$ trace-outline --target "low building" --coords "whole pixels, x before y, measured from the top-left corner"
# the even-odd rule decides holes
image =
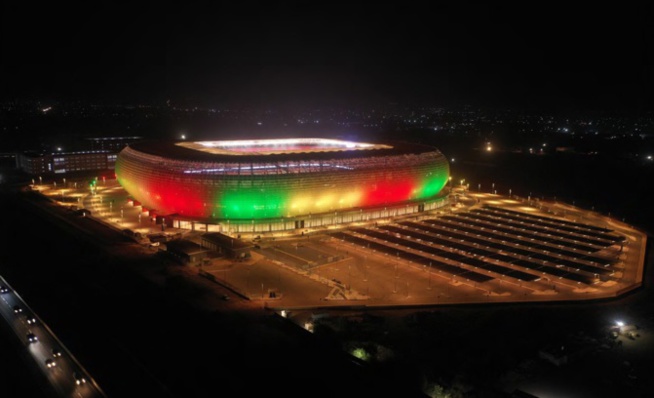
[[[593,348],[589,342],[578,337],[570,339],[564,343],[557,343],[546,346],[539,351],[539,357],[543,359],[547,360],[557,366],[562,366],[569,363],[577,361],[581,357],[585,355]]]
[[[180,239],[178,240],[174,240],[166,243],[166,249],[168,254],[182,264],[187,265],[200,265],[203,259],[208,257],[210,250],[206,249],[194,242],[187,240]]]
[[[17,154],[16,161],[18,168],[26,173],[34,176],[39,175],[64,174],[74,172],[97,170],[114,170],[117,154],[109,151],[93,151],[71,152],[41,153],[28,151]]]
[[[203,234],[201,240],[201,245],[206,248],[213,250],[228,257],[241,259],[250,257],[250,250],[252,249],[253,245],[240,240],[218,232]]]
[[[568,354],[566,350],[565,345],[556,344],[552,344],[545,347],[538,351],[539,357],[548,361],[557,366],[561,366],[568,363]]]

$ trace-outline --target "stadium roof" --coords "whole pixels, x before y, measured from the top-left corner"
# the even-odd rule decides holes
[[[215,162],[266,162],[303,160],[310,159],[320,160],[361,158],[377,156],[390,156],[419,154],[437,151],[435,147],[419,144],[403,142],[389,142],[361,145],[362,143],[339,141],[356,146],[351,148],[345,147],[331,149],[287,150],[263,150],[251,152],[223,150],[205,151],[196,149],[203,143],[188,143],[177,141],[139,141],[128,146],[137,151],[155,156],[165,157],[179,160]],[[209,141],[213,143],[218,141]]]

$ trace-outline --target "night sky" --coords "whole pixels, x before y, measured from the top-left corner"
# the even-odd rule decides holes
[[[654,14],[652,6],[590,3],[585,7],[547,2],[525,2],[518,6],[450,2],[429,6],[412,1],[370,6],[362,3],[312,2],[308,5],[266,4],[244,1],[235,4],[214,2],[209,8],[165,2],[119,5],[113,2],[90,2],[74,5],[56,1],[46,6],[23,2],[4,2],[1,16],[0,99],[84,100],[134,103],[147,102],[239,107],[352,106],[397,103],[404,104],[551,107],[643,110],[652,106]]]

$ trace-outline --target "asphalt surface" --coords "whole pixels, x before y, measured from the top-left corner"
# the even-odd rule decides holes
[[[27,360],[28,365],[33,365],[35,370],[41,371],[41,373],[48,382],[48,388],[43,389],[59,397],[96,398],[101,398],[105,396],[93,379],[84,368],[59,340],[49,327],[40,318],[21,297],[4,279],[0,277],[0,283],[3,287],[3,291],[0,295],[0,313],[9,329],[13,330],[18,340],[22,343],[26,358],[31,357],[32,361]]]

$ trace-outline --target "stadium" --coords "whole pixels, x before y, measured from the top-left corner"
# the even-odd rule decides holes
[[[118,182],[143,208],[178,221],[178,227],[195,229],[195,224],[205,225],[207,230],[253,233],[322,227],[346,223],[361,222],[432,210],[447,204],[444,188],[449,178],[449,165],[444,155],[435,147],[409,143],[368,143],[319,138],[284,138],[278,139],[183,142],[144,141],[130,144],[119,153],[115,169]]]

